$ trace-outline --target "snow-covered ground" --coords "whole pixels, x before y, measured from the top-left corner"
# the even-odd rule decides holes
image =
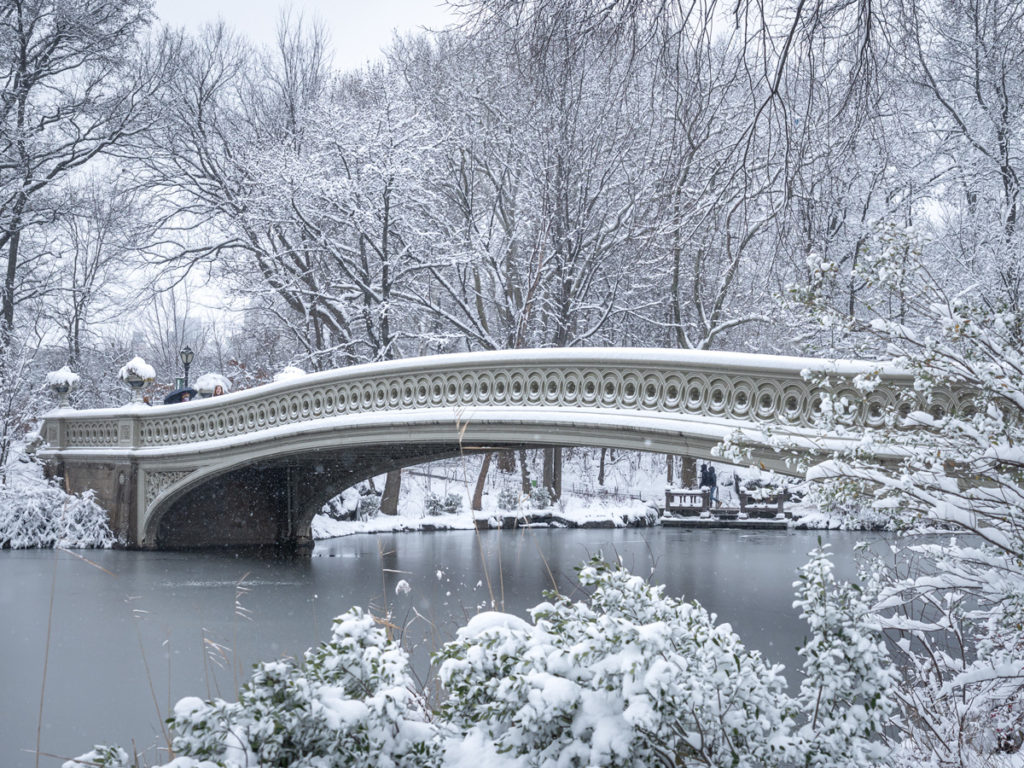
[[[548,507],[535,507],[527,501],[517,510],[504,511],[497,507],[497,498],[494,494],[484,497],[482,511],[470,512],[468,501],[464,500],[462,511],[454,514],[430,515],[423,510],[425,494],[419,494],[417,489],[407,494],[403,493],[398,515],[392,516],[379,514],[366,520],[337,520],[325,514],[316,515],[313,522],[313,534],[316,539],[330,538],[360,533],[380,533],[398,531],[437,530],[462,530],[473,529],[479,520],[489,521],[490,527],[499,527],[501,518],[515,516],[524,524],[584,527],[606,524],[621,527],[632,525],[649,524],[653,516],[648,502],[639,500],[619,501],[608,499],[585,499],[572,495]],[[530,522],[536,517],[553,518],[549,523]]]

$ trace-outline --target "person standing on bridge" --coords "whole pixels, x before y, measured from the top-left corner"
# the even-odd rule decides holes
[[[710,488],[710,501],[712,505],[717,507],[720,504],[718,496],[717,485],[717,477],[715,468],[712,466],[708,466],[707,476],[708,484]]]
[[[705,463],[701,463],[699,487],[702,489],[710,487],[711,483],[709,479],[709,466]],[[709,500],[712,498],[713,490],[709,492]]]

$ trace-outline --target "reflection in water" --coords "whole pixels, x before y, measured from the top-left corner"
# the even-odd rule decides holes
[[[355,604],[390,614],[412,656],[418,679],[429,683],[429,656],[478,610],[496,608],[524,615],[550,589],[575,596],[574,568],[594,554],[619,559],[634,572],[665,584],[667,594],[697,599],[772,661],[786,664],[791,681],[804,631],[792,608],[792,581],[819,535],[835,549],[839,577],[853,577],[853,543],[865,537],[883,541],[878,535],[825,532],[692,531],[656,528],[608,530],[548,530],[427,533],[353,536],[319,543],[312,558],[280,560],[216,553],[83,552],[85,558],[52,551],[0,552],[0,655],[6,692],[0,707],[0,765],[13,768],[33,766],[51,587],[54,601],[41,740],[42,750],[66,758],[84,752],[95,743],[135,744],[140,751],[162,742],[161,721],[178,698],[187,695],[232,697],[256,660],[296,656],[328,637],[331,619]],[[395,593],[403,578],[411,587],[408,593]],[[40,765],[59,766],[58,758],[42,758]],[[150,751],[144,763],[158,758]]]

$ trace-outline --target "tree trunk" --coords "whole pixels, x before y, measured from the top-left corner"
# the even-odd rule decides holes
[[[15,294],[15,281],[17,274],[21,229],[14,231],[10,237],[7,250],[7,267],[3,290],[2,311],[2,343],[5,350],[13,334],[14,322]]]
[[[666,454],[666,465],[667,469],[666,476],[666,485],[672,488],[674,480],[674,456],[670,454]]]
[[[542,480],[542,486],[550,491],[553,489],[553,448],[549,447],[542,448],[543,459]]]
[[[510,474],[516,471],[516,459],[514,451],[510,450],[504,450],[497,453],[496,464],[499,471],[505,474]]]
[[[603,486],[605,482],[605,465],[607,448],[601,447],[600,454],[598,476],[597,481],[599,486]]]
[[[401,483],[401,470],[396,470],[387,473],[383,492],[381,500],[381,513],[387,515],[397,515],[399,498]]]
[[[482,497],[486,479],[492,456],[492,452],[486,452],[484,457],[480,471],[477,480],[470,508],[474,511],[478,511],[482,510]]]
[[[696,461],[689,457],[683,455],[681,463],[680,485],[685,488],[696,488],[697,482]]]
[[[554,501],[561,498],[562,492],[562,447],[556,447],[552,449],[552,483],[551,488]]]
[[[523,494],[529,495],[531,488],[528,465],[526,455],[526,451],[523,449],[519,449],[519,459],[521,475],[521,485]]]

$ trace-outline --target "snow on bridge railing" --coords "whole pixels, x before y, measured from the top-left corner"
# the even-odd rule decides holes
[[[610,409],[718,420],[743,424],[772,422],[792,428],[812,428],[822,389],[814,379],[827,374],[833,396],[859,401],[855,422],[881,426],[886,415],[913,396],[908,375],[876,363],[717,352],[650,349],[589,348],[585,349],[538,349],[440,355],[361,365],[308,375],[221,396],[168,406],[135,405],[83,411],[62,408],[46,414],[42,432],[48,450],[124,448],[148,448],[206,442],[314,420],[356,414],[423,409],[464,409],[473,407]],[[947,411],[961,406],[952,393],[936,393],[934,403]],[[871,392],[857,391],[855,378],[874,376],[880,381]]]

